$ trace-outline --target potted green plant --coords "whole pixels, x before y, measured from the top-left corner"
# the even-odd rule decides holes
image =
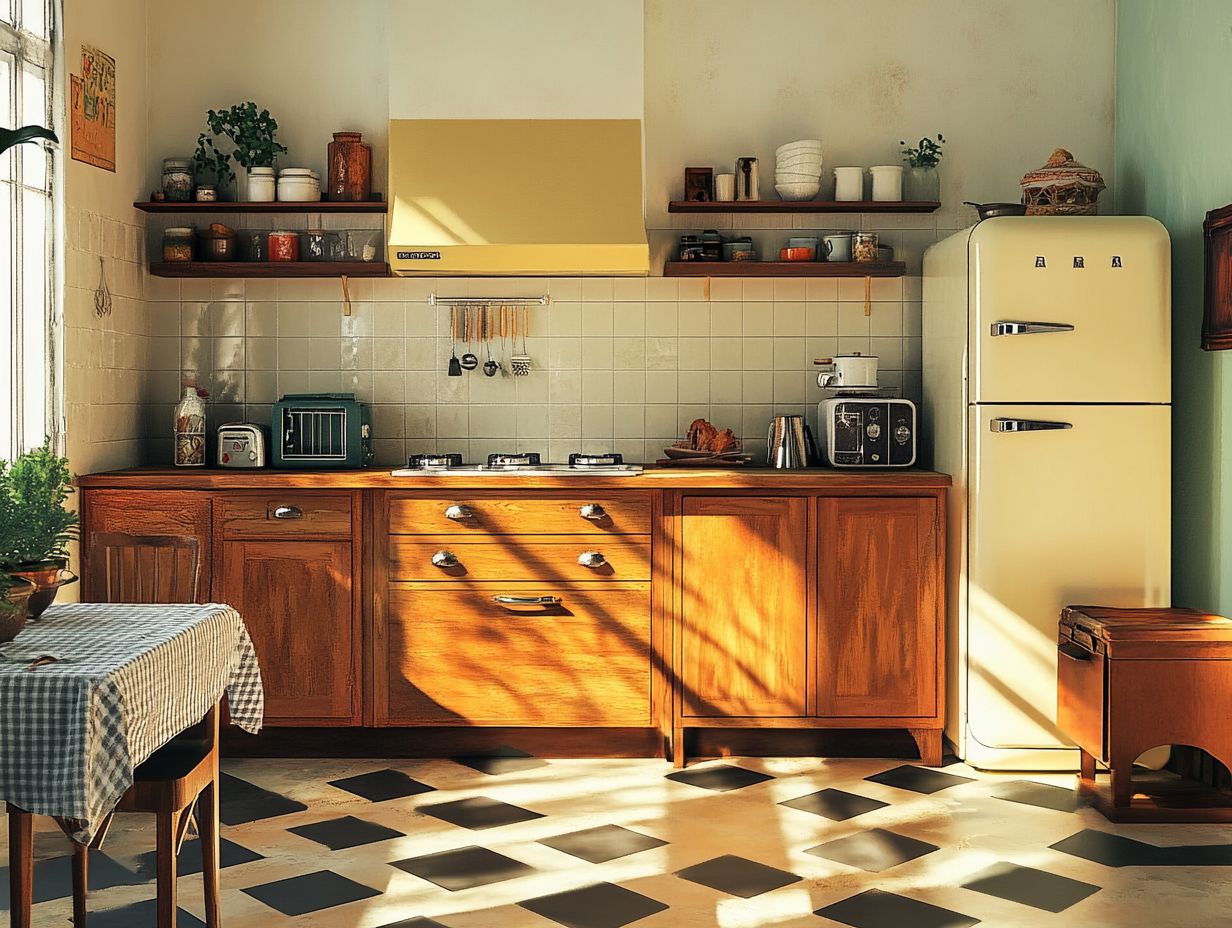
[[[936,140],[926,137],[920,139],[916,146],[904,147],[902,151],[908,163],[905,180],[905,197],[910,200],[927,201],[938,201],[940,197],[940,180],[937,167],[943,155],[942,146],[945,142],[942,134],[938,133]],[[900,145],[906,146],[906,142],[900,139]]]
[[[67,460],[56,455],[46,441],[42,447],[23,453],[10,463],[0,461],[0,573],[30,581],[35,587],[30,606],[31,616],[37,616],[53,601],[59,587],[77,580],[68,570],[69,544],[78,534],[79,515],[65,506],[73,490]]]
[[[204,132],[199,135],[197,151],[194,155],[194,163],[199,173],[213,174],[221,190],[235,175],[230,166],[231,157],[249,173],[254,169],[272,170],[276,156],[289,150],[274,139],[279,125],[266,108],[258,111],[255,102],[250,101],[222,110],[208,110],[207,122],[211,135]],[[234,147],[230,154],[219,151],[215,138],[226,137]]]

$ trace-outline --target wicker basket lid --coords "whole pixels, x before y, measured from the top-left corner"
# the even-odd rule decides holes
[[[1071,152],[1059,147],[1051,155],[1045,165],[1029,172],[1023,176],[1020,185],[1024,190],[1076,185],[1092,188],[1092,193],[1097,194],[1106,187],[1100,172],[1077,161]]]

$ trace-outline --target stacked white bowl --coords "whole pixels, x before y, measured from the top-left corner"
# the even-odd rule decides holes
[[[807,139],[787,143],[776,149],[776,165],[775,188],[781,199],[795,201],[812,199],[819,192],[822,166],[822,141],[814,139]]]

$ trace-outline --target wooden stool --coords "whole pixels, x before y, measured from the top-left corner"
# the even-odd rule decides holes
[[[1162,745],[1184,745],[1203,750],[1225,765],[1232,765],[1232,619],[1185,609],[1127,609],[1093,606],[1070,606],[1063,609],[1059,628],[1058,687],[1058,725],[1081,749],[1080,789],[1109,820],[1121,822],[1232,822],[1232,796],[1165,772],[1153,773],[1137,783],[1131,782],[1133,763],[1145,750]],[[1096,761],[1109,767],[1109,786],[1102,786],[1096,780]]]

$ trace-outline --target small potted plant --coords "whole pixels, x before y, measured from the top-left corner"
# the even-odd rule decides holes
[[[278,154],[289,150],[274,139],[279,125],[266,108],[258,111],[256,104],[250,101],[221,111],[208,110],[207,121],[211,135],[203,132],[198,136],[198,147],[193,159],[198,171],[216,176],[220,190],[235,177],[230,165],[231,157],[251,175],[254,169],[272,179],[274,160]],[[259,202],[274,200],[273,183],[248,184],[246,191],[248,199]],[[214,140],[223,136],[231,142],[233,150],[230,154],[220,151]]]
[[[908,163],[905,181],[905,195],[907,199],[919,201],[938,201],[940,197],[940,180],[937,167],[943,155],[942,146],[945,142],[942,134],[938,133],[936,140],[926,137],[920,139],[916,146],[901,149]],[[906,146],[906,142],[900,139],[900,145]]]
[[[0,462],[0,574],[26,580],[35,585],[29,606],[31,617],[37,617],[54,599],[59,588],[78,579],[68,569],[68,545],[77,535],[79,515],[65,506],[72,491],[71,476],[67,461],[55,454],[46,441],[42,447],[21,454],[12,463]]]

